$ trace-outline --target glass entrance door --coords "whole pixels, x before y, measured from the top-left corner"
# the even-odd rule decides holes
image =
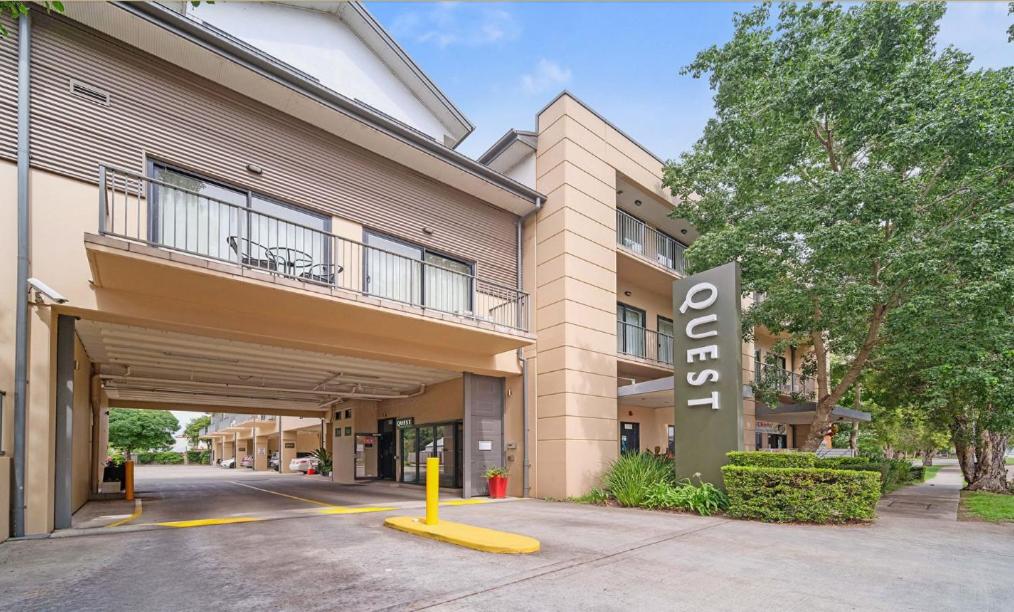
[[[413,484],[424,484],[426,477],[426,462],[429,457],[436,457],[440,458],[439,477],[440,486],[448,488],[460,488],[462,484],[462,448],[461,444],[463,425],[460,421],[451,423],[404,426],[400,431],[401,443],[401,482]]]

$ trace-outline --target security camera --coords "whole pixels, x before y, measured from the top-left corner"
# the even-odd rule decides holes
[[[38,279],[33,277],[27,280],[28,284],[39,294],[43,295],[52,301],[58,304],[63,304],[68,302],[69,300],[61,294]]]

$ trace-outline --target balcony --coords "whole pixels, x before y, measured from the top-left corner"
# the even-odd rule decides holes
[[[754,360],[754,383],[759,385],[766,381],[775,381],[779,394],[812,397],[816,391],[816,381],[811,377],[787,370],[778,366],[762,363]]]
[[[622,355],[644,361],[667,368],[671,368],[673,363],[673,338],[665,334],[635,325],[617,321],[617,352]]]
[[[616,231],[617,246],[621,249],[637,258],[672,273],[680,275],[685,274],[685,265],[684,254],[687,247],[669,236],[648,226],[644,222],[617,208]]]
[[[489,324],[520,332],[529,331],[529,296],[525,292],[489,281],[457,269],[392,252],[259,211],[250,205],[217,199],[177,185],[121,169],[100,166],[99,234],[253,270],[315,286],[346,291],[392,303],[418,308],[423,315],[436,318],[459,317],[474,325]]]

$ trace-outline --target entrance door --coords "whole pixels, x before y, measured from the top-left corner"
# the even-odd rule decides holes
[[[639,430],[639,423],[633,422],[620,422],[620,450],[621,454],[630,453],[636,453],[640,452]]]
[[[401,428],[402,483],[424,484],[426,479],[426,463],[428,458],[437,456],[440,460],[439,482],[441,487],[461,488],[462,479],[462,449],[461,442],[463,425],[460,421],[452,423],[417,425]]]
[[[377,428],[378,434],[378,478],[390,480],[395,480],[396,476],[396,448],[397,447],[395,418],[377,420],[378,424]]]

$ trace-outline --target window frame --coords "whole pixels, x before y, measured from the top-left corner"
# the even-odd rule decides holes
[[[476,281],[475,272],[476,262],[454,255],[378,230],[364,226],[362,234],[362,244],[367,248],[374,249],[394,256],[409,258],[406,256],[369,243],[370,236],[394,242],[420,251],[421,257],[417,261],[424,266],[427,265],[456,274],[461,274],[461,272],[433,263],[426,261],[426,255],[431,254],[468,266],[468,313],[474,316]],[[371,293],[367,287],[369,276],[369,256],[362,257],[362,271],[364,282],[363,293],[386,299],[394,299]],[[444,311],[426,304],[426,282],[425,267],[422,267],[423,272],[420,279],[420,303],[411,305]]]

